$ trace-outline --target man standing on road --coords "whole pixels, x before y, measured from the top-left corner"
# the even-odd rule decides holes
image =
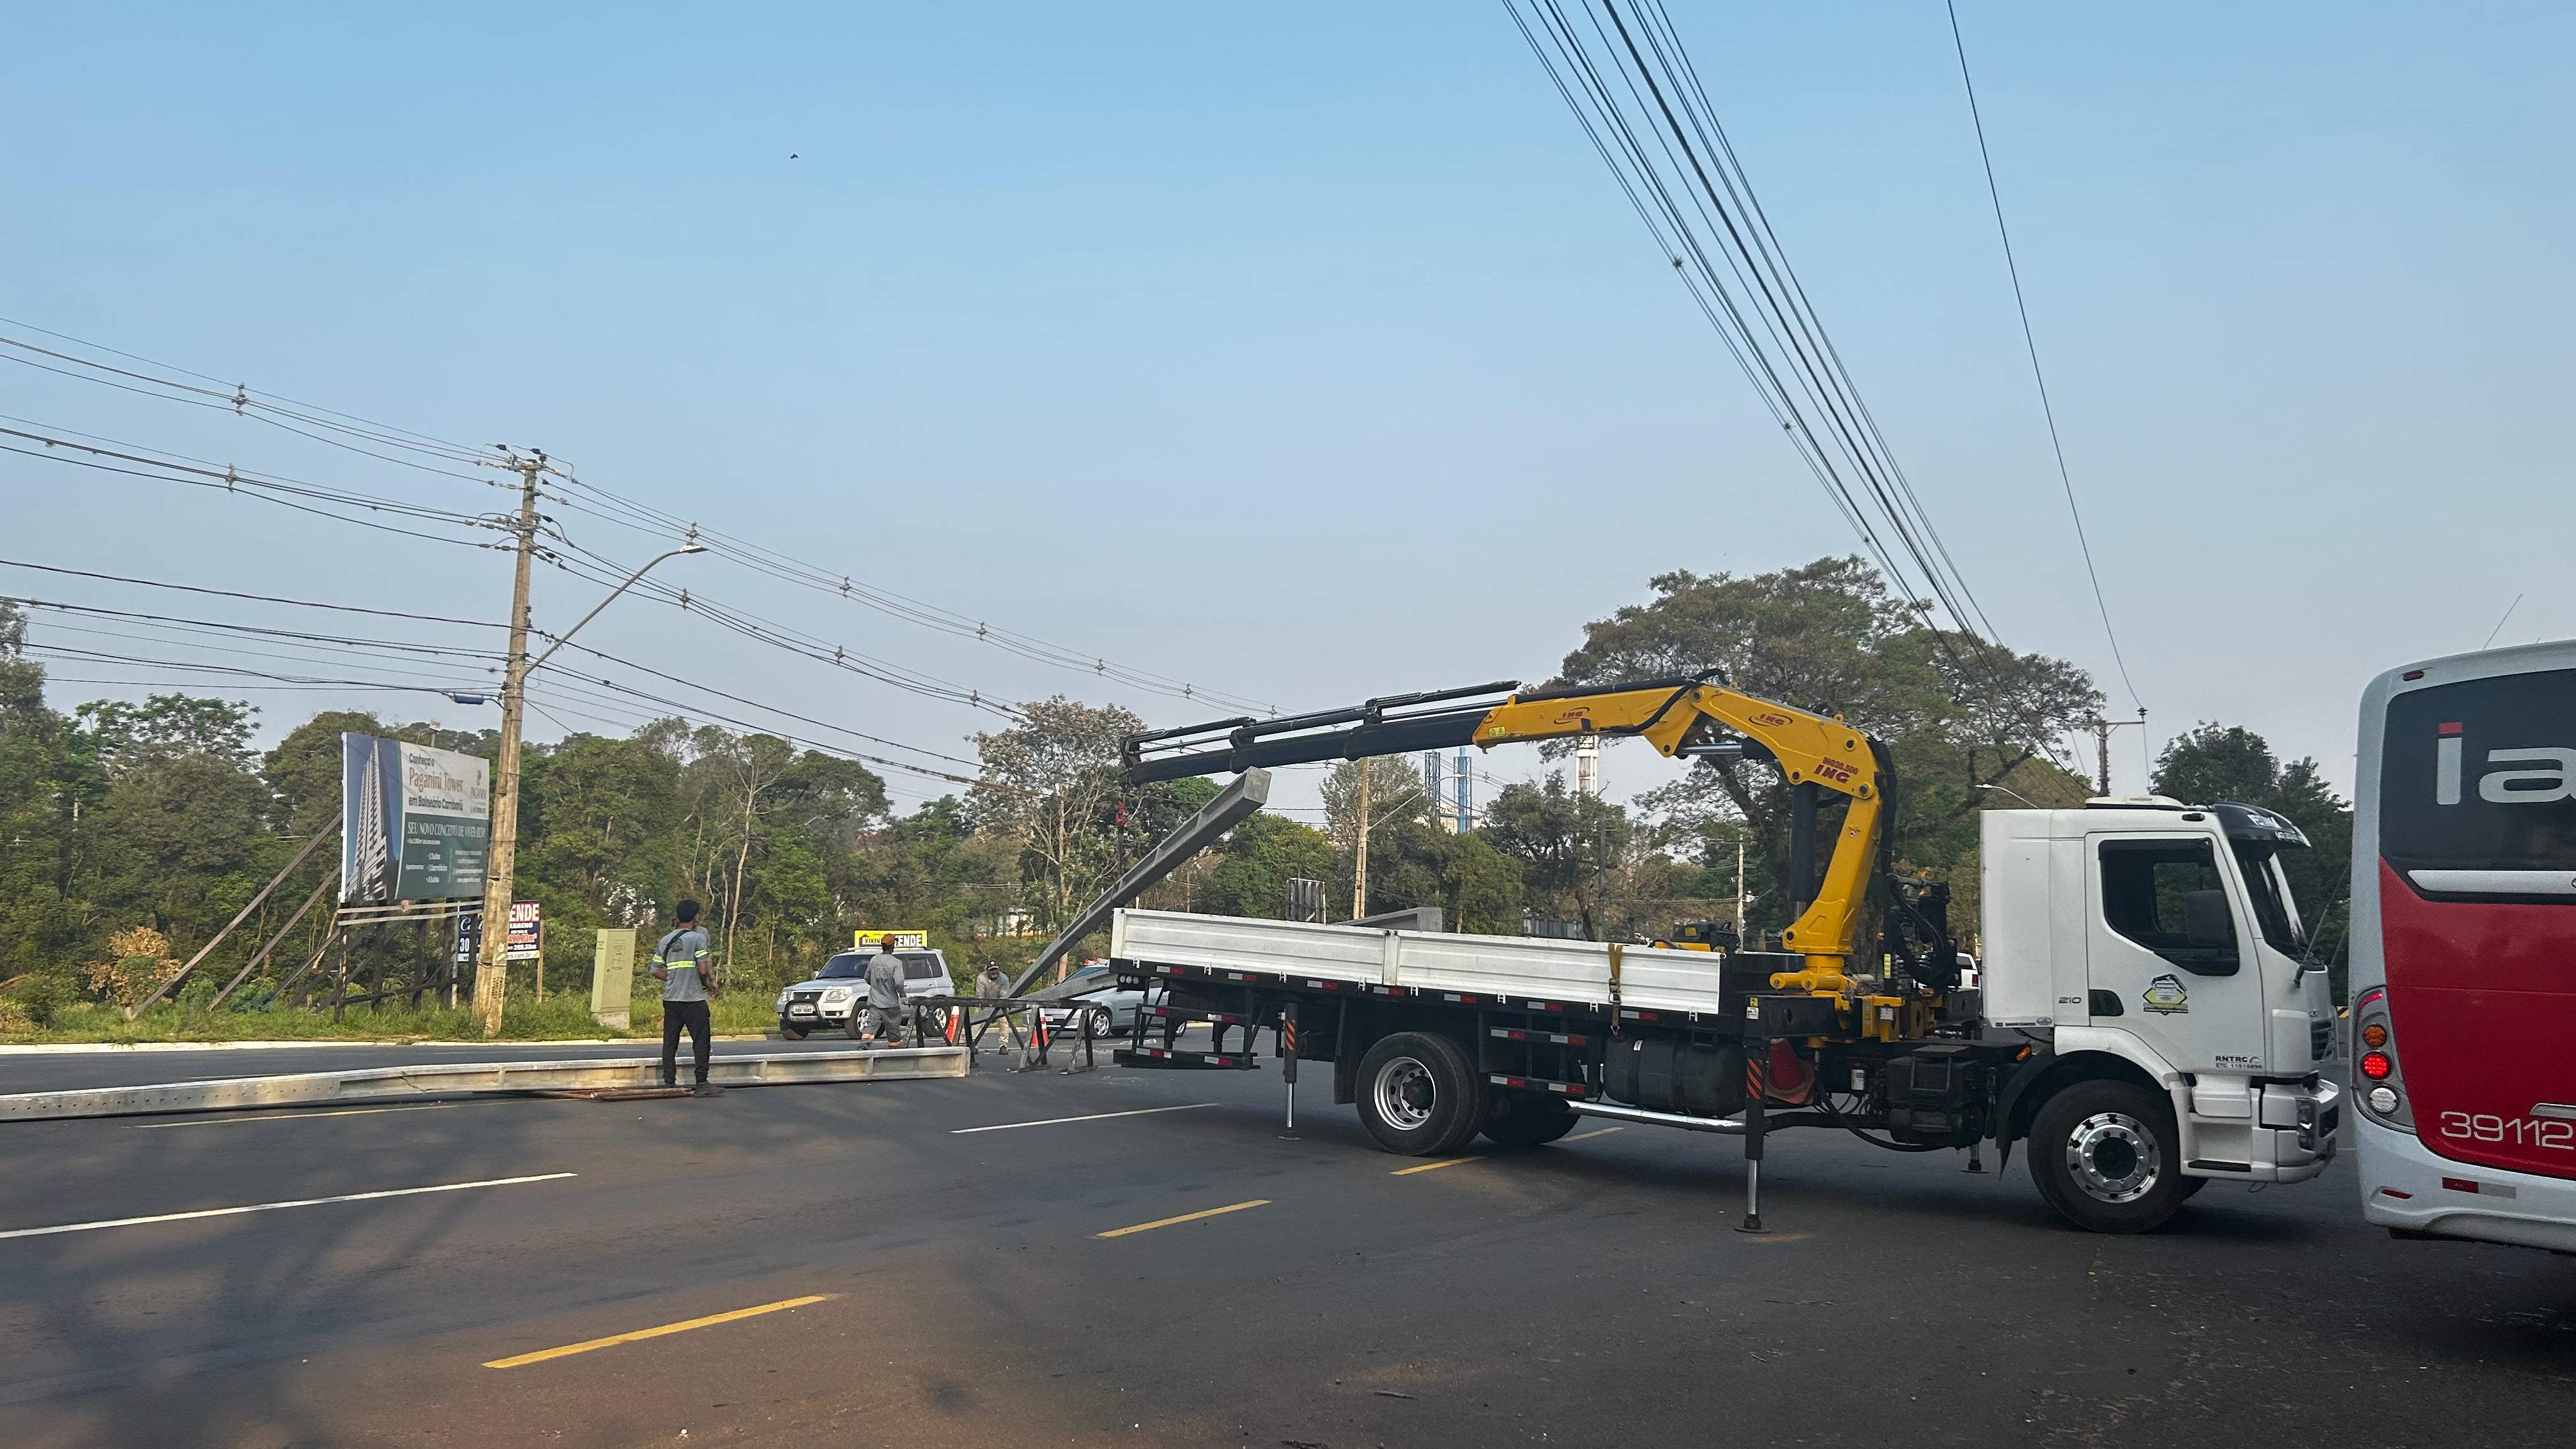
[[[980,999],[997,1002],[1008,998],[1010,991],[1009,976],[998,963],[989,963],[977,976],[975,995]],[[1012,1049],[1021,1050],[1022,1039],[1015,1015],[1007,1008],[996,1008],[983,1024],[988,1028],[996,1018],[1005,1026]]]
[[[880,938],[880,953],[869,961],[867,976],[871,1021],[869,1034],[900,1044],[901,1019],[905,990],[905,973],[903,961],[895,952],[890,934]]]
[[[707,934],[696,925],[700,907],[694,900],[681,900],[675,910],[677,928],[666,935],[657,946],[651,962],[651,974],[663,984],[663,1033],[659,1080],[664,1088],[676,1086],[676,1062],[679,1037],[684,1026],[690,1035],[694,1059],[694,1086],[700,1094],[712,1093],[709,1078],[711,1042],[711,1015],[708,971],[711,949]]]

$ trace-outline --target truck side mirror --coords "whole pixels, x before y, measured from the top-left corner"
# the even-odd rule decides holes
[[[2226,894],[2222,889],[2205,889],[2187,892],[2183,898],[2185,934],[2189,945],[2198,948],[2225,949],[2234,945],[2234,928]]]

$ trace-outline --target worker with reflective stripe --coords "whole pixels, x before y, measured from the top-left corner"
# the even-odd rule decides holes
[[[693,1049],[696,1088],[703,1093],[712,1090],[708,1082],[711,1044],[711,1023],[709,961],[712,952],[706,933],[696,925],[700,907],[694,900],[681,900],[674,911],[678,928],[665,935],[655,949],[651,964],[652,975],[663,984],[663,1036],[659,1079],[664,1087],[675,1087],[677,1047],[682,1029],[687,1028]]]

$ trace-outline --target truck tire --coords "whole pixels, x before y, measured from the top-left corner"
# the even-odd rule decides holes
[[[804,1040],[809,1034],[810,1028],[804,1025],[784,1021],[780,1022],[780,1034],[785,1040],[796,1041]]]
[[[1511,1148],[1535,1146],[1554,1141],[1566,1135],[1579,1121],[1578,1115],[1561,1099],[1531,1094],[1513,1094],[1505,1100],[1502,1113],[1484,1125],[1482,1134],[1498,1146]]]
[[[2029,1163],[2034,1182],[2050,1205],[2076,1226],[2100,1233],[2132,1233],[2153,1230],[2171,1219],[2189,1193],[2170,1103],[2160,1094],[2122,1080],[2086,1080],[2071,1085],[2041,1104],[2029,1137]]]
[[[1454,1150],[1484,1125],[1485,1096],[1460,1047],[1437,1034],[1406,1032],[1382,1037],[1362,1058],[1357,1075],[1357,1107],[1365,1129],[1385,1152],[1428,1157]]]

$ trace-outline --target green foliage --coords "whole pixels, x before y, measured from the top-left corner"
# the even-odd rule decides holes
[[[1042,925],[1055,927],[1096,896],[1152,840],[1144,838],[1134,796],[1120,781],[1120,746],[1125,736],[1143,729],[1140,718],[1117,706],[1095,708],[1058,696],[1022,706],[1023,723],[1006,730],[975,736],[983,773],[968,797],[975,825],[1018,842],[1021,872]]]
[[[1263,813],[1254,815],[1232,830],[1215,851],[1195,896],[1185,907],[1209,913],[1273,919],[1284,919],[1289,879],[1333,880],[1337,856],[1330,838],[1322,831],[1282,816]]]
[[[1592,685],[1724,669],[1735,688],[1816,712],[1843,716],[1888,745],[1896,775],[1893,849],[1898,861],[1956,880],[1976,848],[1975,814],[1990,802],[1975,784],[2003,782],[2038,800],[2082,791],[2046,757],[2051,746],[2101,709],[2101,697],[2081,670],[2063,660],[2015,652],[1954,630],[1937,640],[1873,570],[1857,558],[1828,558],[1794,569],[1747,576],[1670,573],[1650,581],[1657,598],[1585,627],[1585,644],[1565,657],[1558,683]],[[1731,822],[1743,822],[1752,852],[1753,927],[1775,929],[1786,923],[1789,787],[1768,765],[1704,759],[1683,782],[1639,801],[1686,835],[1706,838]],[[1840,812],[1829,806],[1819,826],[1831,829]]]

